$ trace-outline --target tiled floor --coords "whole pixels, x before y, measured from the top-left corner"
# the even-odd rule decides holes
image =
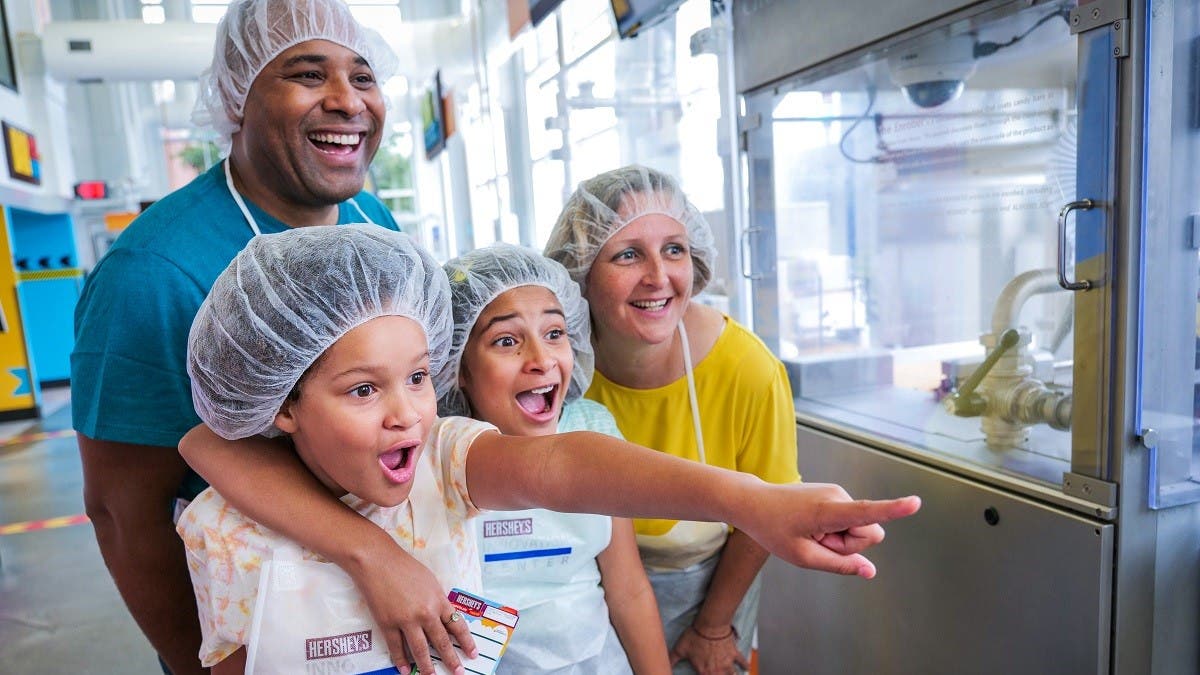
[[[69,391],[65,388],[44,390],[42,419],[0,424],[0,673],[16,675],[80,673],[146,675],[161,675],[155,656],[128,614],[101,559],[90,523],[69,520],[45,523],[43,530],[9,525],[77,516],[83,513],[81,468],[76,443],[70,431]]]

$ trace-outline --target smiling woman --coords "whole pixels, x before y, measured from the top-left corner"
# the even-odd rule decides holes
[[[771,483],[797,482],[794,407],[785,369],[758,338],[728,317],[691,300],[709,281],[714,253],[712,231],[672,177],[647,167],[627,166],[584,181],[565,205],[547,244],[546,255],[565,264],[590,304],[597,370],[586,396],[610,409],[626,439],[674,456],[755,475]],[[729,673],[736,665],[746,668],[755,630],[760,583],[757,575],[768,556],[748,535],[719,523],[638,518],[635,523],[640,551],[655,591],[676,672]]]
[[[589,276],[593,289],[588,296],[594,313],[605,317],[604,321],[595,323],[596,342],[608,347],[629,339],[637,343],[661,344],[671,339],[688,308],[693,286],[693,265],[689,254],[687,230],[680,221],[661,213],[646,213],[619,231],[601,247]],[[665,382],[645,381],[646,386],[656,386],[676,379],[683,374],[681,359],[673,359],[676,368],[669,371]],[[654,374],[638,368],[630,375],[640,381],[642,375],[652,378]],[[627,198],[619,213],[638,213]]]

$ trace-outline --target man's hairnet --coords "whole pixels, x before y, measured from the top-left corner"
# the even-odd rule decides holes
[[[219,435],[230,440],[259,434],[280,435],[273,419],[305,371],[337,340],[356,327],[380,316],[404,316],[423,327],[429,347],[431,373],[437,371],[445,361],[451,334],[449,292],[445,274],[432,257],[403,234],[372,225],[298,227],[281,233],[255,236],[218,277],[193,322],[189,336],[187,371],[191,379],[193,403],[200,417]]]
[[[288,48],[309,40],[325,40],[347,48],[363,57],[374,72],[376,81],[382,83],[394,74],[398,65],[398,58],[378,33],[359,24],[343,0],[234,0],[218,24],[212,64],[199,77],[199,91],[192,119],[198,127],[213,127],[220,136],[218,144],[224,152],[229,149],[232,134],[240,129],[247,95],[254,81],[268,63]]]
[[[463,355],[476,321],[489,304],[506,291],[523,286],[541,286],[551,291],[562,305],[568,338],[572,347],[575,362],[564,402],[570,402],[582,396],[590,385],[594,367],[594,354],[590,338],[590,320],[587,301],[581,297],[579,288],[561,265],[530,249],[508,244],[499,243],[474,250],[446,263],[444,268],[449,278],[454,321],[453,334],[446,366],[435,373],[435,384],[439,398],[439,415],[470,415],[469,403],[459,385],[459,377]]]
[[[686,197],[675,179],[665,173],[639,165],[631,165],[600,174],[581,183],[565,204],[547,242],[545,254],[562,264],[586,294],[586,280],[596,256],[605,243],[621,229],[640,217],[651,214],[665,215],[681,223],[685,228],[694,269],[692,295],[700,294],[711,279],[713,262],[716,256],[711,228],[697,209]]]

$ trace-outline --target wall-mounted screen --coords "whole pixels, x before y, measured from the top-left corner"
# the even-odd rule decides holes
[[[7,163],[10,176],[14,179],[37,185],[41,183],[41,174],[40,159],[35,138],[31,133],[12,125],[7,122],[1,122],[4,138]]]
[[[0,37],[4,43],[0,47],[0,84],[14,91],[17,91],[17,81],[8,25],[3,2],[0,0]]]
[[[445,146],[447,136],[440,72],[434,74],[433,80],[421,100],[422,131],[426,158],[433,159]]]
[[[656,24],[673,15],[683,0],[609,0],[620,38],[634,38],[639,32]]]
[[[531,22],[535,26],[539,25],[543,19],[556,9],[561,4],[563,0],[529,0],[529,9]]]

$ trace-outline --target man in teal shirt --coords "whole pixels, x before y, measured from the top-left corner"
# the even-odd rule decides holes
[[[229,152],[226,159],[185,187],[161,199],[133,222],[89,275],[76,311],[76,343],[72,358],[72,405],[84,472],[84,498],[104,560],[134,618],[172,674],[204,672],[198,660],[200,633],[184,550],[171,520],[176,497],[190,498],[205,486],[175,450],[180,437],[199,421],[193,409],[184,360],[190,323],[215,278],[253,235],[312,225],[369,221],[396,230],[396,223],[380,201],[362,191],[367,169],[379,145],[386,113],[380,83],[395,71],[395,56],[377,34],[358,25],[341,0],[236,0],[219,26],[212,67],[203,74],[196,116],[216,128]]]

